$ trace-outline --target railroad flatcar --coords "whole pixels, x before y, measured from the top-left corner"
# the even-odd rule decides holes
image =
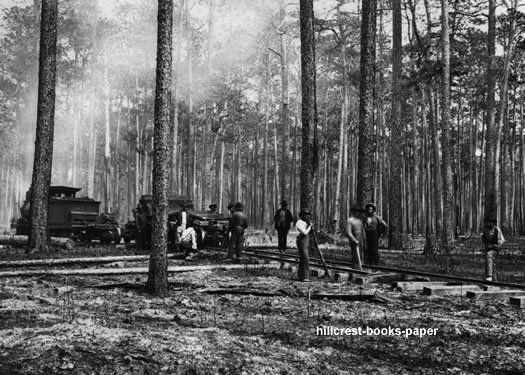
[[[98,240],[103,243],[119,243],[121,238],[120,231],[118,224],[113,216],[109,214],[99,214],[100,202],[88,197],[76,197],[76,194],[82,189],[78,188],[65,186],[51,186],[49,193],[48,218],[48,230],[51,236],[58,237],[66,237],[85,242],[89,242],[92,240]],[[30,231],[30,211],[31,191],[26,192],[26,198],[21,208],[21,216],[16,223],[16,234],[28,235]]]

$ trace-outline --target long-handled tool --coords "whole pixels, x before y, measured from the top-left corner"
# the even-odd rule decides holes
[[[319,247],[316,235],[315,230],[312,229],[311,231],[313,240],[314,240],[314,244],[317,251],[322,262],[324,268],[326,272],[326,275],[329,275],[329,270],[326,263],[323,255]]]
[[[356,254],[358,262],[359,268],[359,270],[363,270],[362,266],[362,262],[359,249],[359,246],[356,246]]]

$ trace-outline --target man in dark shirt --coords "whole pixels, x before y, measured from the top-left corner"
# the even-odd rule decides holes
[[[217,213],[216,208],[217,210],[217,205],[215,204],[210,204],[209,207],[209,209],[207,213],[211,214],[215,214]]]
[[[275,228],[278,234],[278,247],[280,252],[283,253],[285,252],[287,245],[287,237],[290,227],[293,222],[293,217],[291,211],[286,208],[288,204],[286,200],[281,200],[281,207],[276,212],[274,216],[274,220]]]
[[[484,222],[484,229],[481,238],[483,243],[485,247],[485,276],[487,281],[496,281],[496,258],[500,247],[505,241],[503,234],[500,228],[496,225],[496,221],[489,219]]]
[[[246,215],[243,213],[244,207],[242,203],[238,202],[235,206],[235,211],[232,215],[230,222],[230,228],[231,236],[229,244],[229,249],[227,259],[233,259],[234,255],[237,261],[240,260],[243,248],[244,238],[244,232],[248,225],[248,221]]]
[[[373,265],[379,265],[379,253],[378,249],[380,236],[385,233],[388,226],[384,220],[379,216],[375,214],[376,210],[376,206],[369,202],[365,207],[365,216],[363,219],[363,223],[366,236],[366,242],[365,263]]]

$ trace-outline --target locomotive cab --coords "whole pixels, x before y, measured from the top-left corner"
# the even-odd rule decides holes
[[[76,194],[82,189],[78,188],[65,186],[51,186],[49,190],[48,215],[48,229],[51,236],[60,237],[68,237],[88,242],[94,239],[98,239],[103,243],[120,242],[120,231],[118,224],[115,220],[108,220],[108,216],[99,214],[100,202],[88,197],[76,197]],[[26,192],[26,199],[21,208],[21,217],[18,221],[16,227],[17,234],[23,234],[28,235],[30,230],[30,211],[31,191]]]

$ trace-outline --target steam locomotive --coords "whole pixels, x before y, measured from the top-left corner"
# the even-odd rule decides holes
[[[119,243],[121,239],[120,229],[115,217],[109,214],[99,214],[100,202],[88,197],[76,197],[76,194],[82,189],[78,188],[65,186],[51,186],[49,192],[48,221],[48,229],[51,236],[58,237],[67,237],[84,242],[89,242],[92,240],[98,240],[102,243],[108,244],[112,242]],[[28,235],[30,231],[30,211],[31,191],[28,189],[25,200],[21,208],[21,216],[15,223],[16,234]]]

